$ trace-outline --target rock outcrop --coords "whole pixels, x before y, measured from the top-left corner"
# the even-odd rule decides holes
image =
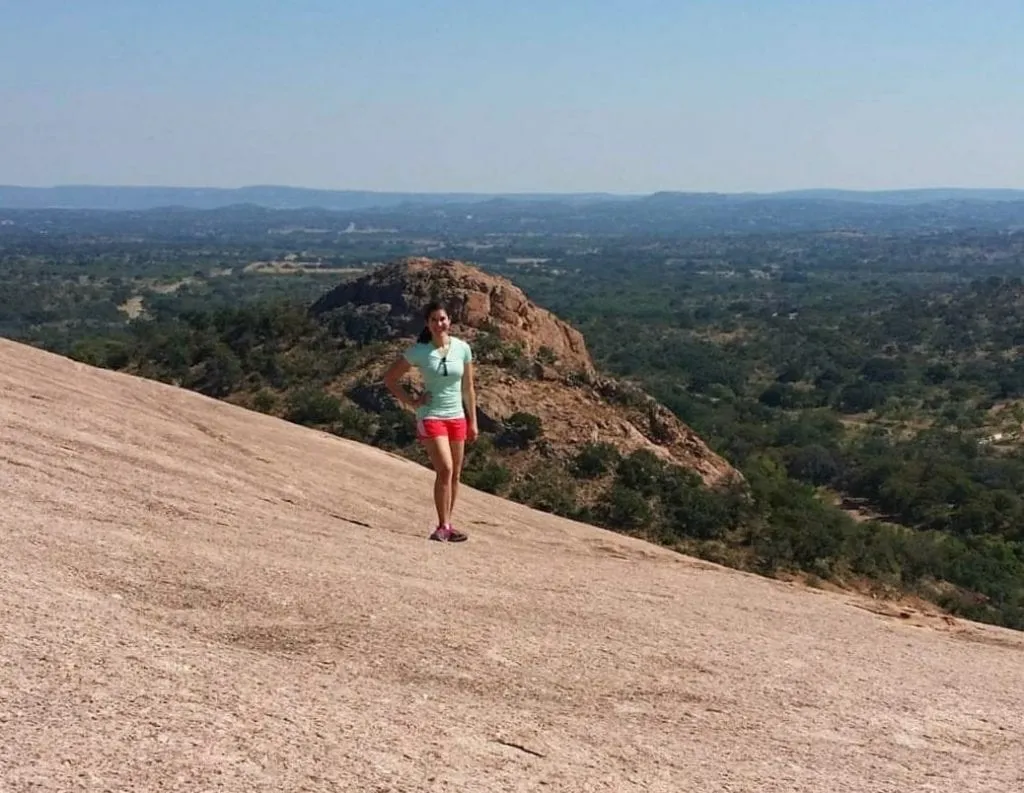
[[[625,454],[646,448],[662,459],[695,471],[709,487],[740,478],[740,474],[664,406],[637,388],[597,372],[581,333],[529,299],[520,288],[508,281],[462,262],[413,258],[382,266],[325,294],[310,310],[317,315],[340,311],[372,320],[397,351],[423,328],[423,308],[436,298],[445,305],[453,321],[453,333],[473,343],[476,359],[478,406],[481,430],[492,431],[516,411],[538,415],[544,427],[545,447],[549,453],[566,456],[585,442],[609,442]],[[346,394],[363,407],[373,404],[375,399],[389,399],[379,381],[390,360],[378,358],[347,378]],[[513,357],[492,348],[493,339],[517,349]]]
[[[378,268],[361,278],[342,284],[319,299],[310,310],[316,315],[344,307],[374,315],[384,320],[396,335],[416,335],[424,325],[423,310],[434,299],[444,304],[455,326],[453,331],[469,339],[482,332],[491,332],[503,342],[520,346],[531,359],[540,356],[546,366],[561,374],[576,373],[593,375],[595,370],[581,333],[534,303],[517,287],[506,279],[491,275],[459,261],[411,258]]]

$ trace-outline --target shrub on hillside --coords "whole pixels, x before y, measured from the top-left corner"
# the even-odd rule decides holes
[[[251,402],[253,408],[260,412],[270,414],[277,408],[279,401],[278,395],[273,391],[266,388],[262,388],[253,395]]]
[[[334,423],[341,418],[341,404],[338,399],[315,387],[304,387],[293,392],[288,397],[285,418],[295,423],[312,426]]]
[[[378,429],[373,415],[353,405],[348,405],[341,409],[337,420],[331,428],[333,434],[363,443],[369,444],[374,442]]]
[[[613,469],[621,461],[621,454],[614,445],[606,442],[591,442],[583,445],[572,461],[571,469],[578,478],[589,479],[598,477]]]
[[[390,408],[381,412],[377,417],[377,428],[373,440],[374,444],[389,449],[400,449],[410,445],[416,441],[416,423],[414,415],[410,412],[395,408]]]
[[[627,456],[622,458],[616,469],[616,476],[618,483],[647,497],[656,495],[659,491],[664,470],[664,464],[654,453],[646,449],[639,449]]]
[[[470,486],[489,493],[500,494],[507,486],[512,479],[511,471],[496,458],[492,437],[488,435],[480,435],[475,443],[466,446],[466,456],[461,477],[463,482]]]
[[[510,494],[511,499],[537,509],[558,515],[569,517],[575,516],[578,510],[576,483],[561,467],[546,461],[534,465],[525,475],[523,479],[515,484]]]
[[[738,491],[730,489],[711,489],[705,486],[695,473],[678,469],[666,470],[662,480],[660,499],[666,532],[673,537],[686,537],[704,540],[720,539],[741,522],[742,496]]]
[[[222,398],[228,396],[241,384],[243,377],[243,368],[240,361],[227,345],[220,342],[212,343],[209,350],[203,350],[200,362],[192,367],[182,383],[184,387],[215,398]]]
[[[511,480],[511,473],[509,469],[496,460],[491,459],[474,468],[463,470],[462,481],[471,487],[493,494],[500,494]]]
[[[127,343],[116,339],[88,338],[79,341],[72,345],[69,353],[69,357],[93,366],[117,370],[124,368],[131,361],[131,353]]]
[[[616,530],[633,530],[649,526],[654,517],[654,512],[648,500],[640,493],[620,484],[613,484],[604,495],[596,513],[605,525]]]
[[[532,442],[540,438],[544,434],[541,420],[538,416],[525,412],[516,412],[509,416],[503,423],[503,427],[496,441],[500,447],[525,449]]]
[[[478,334],[474,340],[474,355],[478,361],[503,366],[512,366],[524,360],[524,350],[522,344],[502,341],[496,333],[484,331]]]
[[[537,352],[536,359],[538,363],[545,365],[554,365],[557,361],[557,355],[551,347],[545,345],[541,345]]]

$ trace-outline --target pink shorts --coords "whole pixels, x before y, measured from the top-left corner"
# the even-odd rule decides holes
[[[459,442],[467,440],[468,421],[464,418],[447,419],[429,418],[422,419],[417,422],[417,436],[420,440],[427,438],[447,437],[451,441]]]

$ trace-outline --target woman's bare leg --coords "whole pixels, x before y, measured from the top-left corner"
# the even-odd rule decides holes
[[[454,493],[453,480],[453,458],[452,451],[447,436],[432,438],[424,438],[422,441],[429,456],[435,473],[434,494],[434,501],[438,519],[438,526],[445,526],[449,524]]]
[[[448,514],[450,523],[454,509],[459,486],[461,473],[464,459],[465,441],[451,441],[450,446],[452,464],[451,487],[451,491]]]

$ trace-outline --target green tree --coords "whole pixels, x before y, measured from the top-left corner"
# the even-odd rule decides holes
[[[583,479],[591,479],[601,476],[614,468],[621,459],[621,454],[614,445],[606,442],[588,442],[582,446],[575,456],[572,463],[572,469],[576,476]]]
[[[630,490],[636,491],[646,497],[657,495],[661,487],[664,468],[661,460],[648,449],[639,449],[622,458],[617,467],[616,474],[618,483]]]
[[[575,515],[578,509],[577,500],[577,483],[561,468],[546,460],[532,466],[512,488],[509,496],[514,500],[540,510],[562,516],[571,517]]]
[[[606,492],[599,507],[599,514],[605,525],[620,531],[630,531],[648,526],[654,517],[654,513],[647,499],[643,494],[636,491],[619,483],[615,483]]]
[[[295,423],[307,425],[323,425],[337,422],[341,417],[341,404],[338,399],[315,387],[307,386],[291,393],[288,398],[285,418]]]

